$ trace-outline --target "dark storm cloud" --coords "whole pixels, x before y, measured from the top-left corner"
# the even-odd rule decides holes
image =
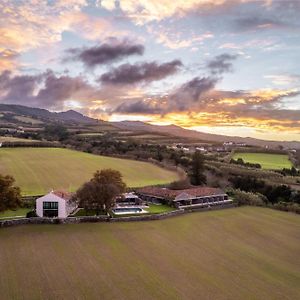
[[[0,84],[1,92],[5,94],[3,100],[7,102],[14,101],[21,103],[22,101],[31,100],[34,98],[33,94],[38,84],[42,80],[42,75],[23,75],[11,76],[11,72],[7,71],[3,71],[0,76]]]
[[[195,102],[200,100],[200,96],[212,89],[213,89],[218,81],[218,79],[211,77],[196,77],[191,80],[185,83],[178,88],[171,96],[172,100],[179,101],[177,100],[182,101],[186,100]]]
[[[116,108],[115,112],[121,113],[134,114],[162,114],[163,112],[162,107],[158,104],[154,103],[151,101],[144,100],[140,100],[132,103],[123,103]]]
[[[91,86],[80,77],[71,77],[67,75],[57,76],[51,71],[48,71],[44,76],[44,88],[41,89],[37,95],[36,98],[43,102],[44,105],[49,106],[53,105],[53,103],[60,103],[65,100],[69,99],[75,96],[75,95],[80,98],[80,95],[88,96],[88,93],[92,91]]]
[[[0,99],[2,103],[10,103],[41,107],[44,108],[58,108],[63,106],[63,101],[67,100],[73,97],[83,98],[96,92],[94,88],[89,85],[82,77],[71,77],[67,75],[57,75],[49,70],[41,74],[35,75],[26,75],[12,76],[11,72],[5,71],[0,74],[0,90],[1,88]]]
[[[227,72],[231,72],[233,71],[233,67],[232,62],[237,59],[237,55],[233,55],[225,53],[217,56],[207,63],[207,67],[213,75],[214,74],[222,74]]]
[[[103,74],[99,79],[102,83],[109,84],[132,84],[142,82],[149,82],[159,80],[164,78],[177,72],[182,65],[182,62],[179,60],[174,60],[169,62],[160,64],[156,62],[145,63],[131,64],[124,64],[108,72]]]
[[[101,65],[114,62],[133,55],[143,55],[144,51],[144,46],[140,44],[133,43],[127,40],[124,40],[120,42],[113,42],[111,43],[107,42],[100,45],[88,48],[72,48],[67,50],[67,57],[65,57],[64,61],[79,61],[83,63],[86,67],[91,68]]]
[[[185,83],[173,91],[168,97],[164,97],[142,100],[143,99],[133,102],[123,103],[116,108],[115,112],[130,113],[160,114],[163,114],[175,111],[184,111],[188,110],[196,104],[202,101],[206,102],[210,100],[204,97],[205,94],[214,88],[218,80],[219,79],[208,77],[204,77],[202,78],[196,77],[191,80]]]

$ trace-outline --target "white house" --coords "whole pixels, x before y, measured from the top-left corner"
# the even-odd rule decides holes
[[[36,214],[40,217],[52,217],[65,218],[77,208],[77,205],[73,202],[70,201],[73,194],[69,193],[60,191],[52,191],[44,196],[36,199]]]

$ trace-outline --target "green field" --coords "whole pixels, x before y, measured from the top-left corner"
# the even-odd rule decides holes
[[[0,142],[22,142],[31,143],[35,142],[34,143],[40,142],[42,141],[36,140],[27,139],[23,138],[19,138],[6,136],[0,136]]]
[[[0,212],[0,219],[5,218],[10,218],[21,217],[25,217],[27,213],[32,209],[29,208],[20,208],[16,210],[9,210],[2,212]]]
[[[291,168],[292,164],[287,154],[281,154],[259,153],[236,153],[233,155],[233,159],[238,160],[236,159],[241,158],[246,162],[252,163],[256,163],[260,164],[263,169],[276,169]]]
[[[105,168],[110,168],[118,170],[123,174],[124,179],[128,186],[137,187],[149,185],[164,184],[178,179],[178,174],[158,167],[152,164],[138,161],[114,158],[89,154],[81,152],[58,148],[0,148],[0,174],[11,174],[16,180],[16,184],[20,186],[24,195],[36,195],[46,193],[52,189],[63,189],[73,191],[77,189],[81,184],[90,179],[95,171]]]
[[[191,214],[159,221],[123,223],[96,223],[69,225],[31,225],[0,229],[0,267],[4,275],[0,277],[1,300],[17,299],[186,299],[299,299],[300,291],[300,219],[298,215],[264,208],[245,207],[239,208]]]

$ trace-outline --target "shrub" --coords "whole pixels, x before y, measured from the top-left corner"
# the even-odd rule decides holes
[[[273,208],[284,211],[294,212],[295,213],[300,214],[300,205],[296,203],[279,202],[273,205]]]
[[[31,210],[33,211],[29,211],[26,215],[26,218],[31,218],[38,217],[35,211],[36,210]]]
[[[177,181],[175,181],[169,184],[169,189],[174,190],[180,190],[187,189],[191,187],[191,185],[188,178],[185,179]]]
[[[243,205],[260,206],[264,206],[267,201],[266,197],[258,193],[255,193],[242,191],[238,189],[229,189],[227,192],[229,196],[230,196],[236,201],[239,206]]]

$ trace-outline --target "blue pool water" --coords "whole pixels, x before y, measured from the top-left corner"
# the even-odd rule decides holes
[[[112,210],[113,212],[117,214],[120,213],[129,213],[127,214],[134,213],[141,213],[143,210],[140,208],[132,207],[134,208],[127,207],[129,208],[116,208]]]

